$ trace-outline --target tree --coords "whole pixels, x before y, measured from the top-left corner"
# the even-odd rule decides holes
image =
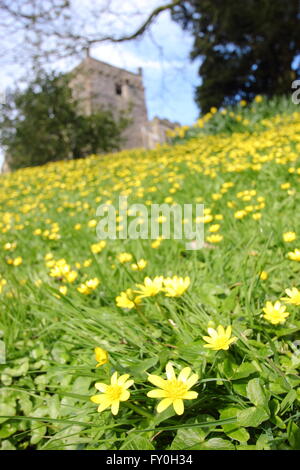
[[[28,166],[40,165],[48,162],[66,159],[82,158],[92,153],[105,152],[119,149],[122,142],[121,134],[130,121],[122,114],[118,119],[114,119],[111,112],[107,110],[103,110],[88,116],[80,115],[78,103],[72,97],[72,92],[68,85],[70,77],[66,76],[53,74],[49,75],[44,74],[37,77],[24,91],[16,90],[9,94],[5,103],[1,105],[0,116],[0,144],[5,148],[7,164],[13,169]]]
[[[199,69],[199,74],[202,79],[202,83],[196,90],[196,100],[203,112],[207,112],[212,106],[219,107],[223,105],[233,104],[241,99],[252,100],[256,94],[263,94],[269,97],[289,93],[292,81],[300,76],[300,70],[294,70],[293,64],[299,59],[300,49],[300,4],[299,0],[230,0],[191,0],[182,2],[175,9],[173,19],[181,24],[184,29],[188,29],[194,37],[194,42],[191,59],[202,58],[202,63]]]
[[[193,35],[194,43],[191,55],[192,59],[200,58],[202,62],[198,72],[203,82],[196,90],[196,100],[202,112],[206,112],[213,106],[219,107],[223,105],[232,104],[241,99],[251,100],[256,94],[277,95],[290,92],[291,82],[300,77],[299,57],[300,53],[300,0],[148,0],[139,11],[137,3],[124,0],[85,0],[83,9],[78,0],[0,0],[0,37],[5,45],[0,52],[0,57],[6,55],[29,63],[29,55],[34,64],[80,55],[92,46],[106,42],[118,43],[137,39],[150,29],[157,18],[164,12],[170,12],[172,18]]]

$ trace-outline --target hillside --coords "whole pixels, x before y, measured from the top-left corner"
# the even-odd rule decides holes
[[[28,168],[0,177],[1,248],[0,295],[0,352],[2,346],[0,425],[1,449],[260,449],[300,449],[299,411],[300,249],[300,220],[297,207],[300,199],[300,113],[295,105],[286,109],[285,104],[260,103],[258,99],[251,107],[243,104],[231,110],[210,113],[191,128],[178,129],[171,137],[174,142],[151,151],[137,150],[108,155],[93,155],[87,159],[50,163],[42,167]],[[204,213],[192,221],[204,227],[204,243],[200,249],[192,240],[155,238],[118,239],[128,221],[145,222],[148,212],[150,225],[151,205],[164,203],[173,206],[204,204]],[[105,204],[102,215],[116,207],[116,239],[99,240],[96,231],[100,218],[98,206]],[[127,197],[129,214],[119,202],[119,196]],[[162,225],[167,218],[162,214],[156,221]]]

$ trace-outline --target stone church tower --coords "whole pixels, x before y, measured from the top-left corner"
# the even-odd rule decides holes
[[[141,68],[138,74],[133,73],[110,65],[90,57],[86,57],[71,73],[73,76],[70,83],[73,93],[73,97],[80,101],[81,111],[88,115],[100,109],[110,109],[115,117],[122,111],[128,111],[132,122],[124,132],[124,136],[126,141],[122,148],[132,148],[145,147],[145,129],[147,126],[148,122]]]

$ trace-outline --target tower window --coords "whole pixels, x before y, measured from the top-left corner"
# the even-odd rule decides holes
[[[121,84],[116,84],[115,86],[115,90],[116,94],[120,96],[121,94],[122,96],[122,88]]]

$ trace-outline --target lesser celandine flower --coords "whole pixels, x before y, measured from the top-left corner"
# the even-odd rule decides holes
[[[300,251],[299,249],[295,249],[294,252],[289,252],[288,254],[288,258],[295,261],[299,261],[300,263]]]
[[[147,393],[147,396],[153,398],[162,398],[156,409],[160,414],[172,404],[175,411],[178,415],[182,415],[184,411],[184,405],[183,400],[189,400],[197,398],[198,394],[197,392],[188,390],[197,382],[200,377],[196,374],[191,375],[191,370],[188,366],[182,369],[177,379],[172,365],[168,362],[166,369],[167,380],[164,379],[156,375],[149,375],[148,379],[151,383],[160,388],[152,390]]]
[[[231,326],[227,326],[226,331],[223,326],[219,325],[216,330],[213,328],[208,328],[208,332],[209,336],[204,336],[203,338],[208,344],[204,345],[204,347],[217,351],[218,350],[228,350],[230,345],[238,339],[235,337],[231,337],[232,330]]]
[[[288,296],[289,297],[283,297],[280,299],[286,302],[286,303],[295,305],[299,306],[300,304],[300,291],[295,287],[294,287],[290,289],[286,289],[285,291]]]
[[[96,347],[94,351],[95,351],[95,358],[98,364],[97,363],[96,368],[101,366],[107,363],[108,361],[108,352],[100,347]]]
[[[268,273],[265,271],[261,271],[260,275],[260,279],[264,281],[268,279]]]
[[[138,290],[134,291],[139,294],[140,294],[137,298],[139,299],[147,297],[155,296],[156,295],[163,290],[163,276],[156,276],[153,280],[147,276],[144,280],[144,284],[137,284]]]
[[[97,243],[93,244],[92,244],[90,248],[91,248],[92,253],[97,254],[101,252],[106,245],[106,242],[103,240]]]
[[[166,296],[169,297],[178,297],[180,296],[186,291],[190,284],[190,278],[187,276],[184,278],[176,276],[171,277],[173,278],[167,277],[169,278],[164,278],[163,283],[163,292],[164,290]]]
[[[291,232],[287,232],[283,233],[283,241],[286,242],[291,242],[295,240],[296,240],[297,237],[295,232],[289,231]]]
[[[130,374],[125,374],[118,377],[118,372],[115,372],[112,376],[110,385],[103,383],[95,383],[96,389],[103,393],[102,394],[94,395],[89,399],[94,403],[99,404],[97,412],[101,412],[110,407],[113,415],[117,415],[119,408],[120,402],[129,400],[130,394],[128,388],[132,386],[134,382],[133,380],[128,380]]]
[[[206,237],[206,241],[209,243],[218,243],[222,241],[223,239],[223,235],[219,234],[213,234],[211,235]]]
[[[132,270],[136,271],[140,271],[144,269],[147,265],[147,261],[143,259],[141,259],[136,262],[138,263],[133,263],[131,266]]]
[[[125,253],[121,253],[117,255],[117,258],[120,263],[125,263],[131,261],[133,257],[132,256],[130,253],[123,252]]]
[[[17,266],[21,265],[23,261],[22,257],[19,256],[15,258],[11,258],[7,259],[7,264],[15,266]]]
[[[263,309],[265,313],[263,316],[266,320],[275,325],[280,323],[284,323],[289,315],[289,312],[286,312],[286,307],[279,302],[281,301],[276,301],[274,305],[269,301],[268,302],[267,300],[266,305]]]
[[[121,292],[119,296],[116,297],[116,303],[118,307],[129,309],[135,308],[137,304],[141,302],[140,298],[135,298],[133,290],[129,288],[125,292]]]
[[[89,295],[94,290],[97,288],[100,282],[98,278],[93,278],[83,283],[77,288],[78,292],[83,293],[81,294]]]

